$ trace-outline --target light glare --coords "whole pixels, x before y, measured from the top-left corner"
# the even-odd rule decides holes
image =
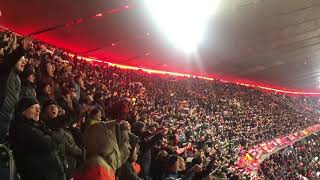
[[[214,14],[218,5],[221,0],[145,0],[145,4],[146,4],[153,18],[166,35],[169,40],[173,43],[175,47],[181,49],[187,53],[194,52],[201,41],[202,41],[204,32],[208,23],[210,16]]]

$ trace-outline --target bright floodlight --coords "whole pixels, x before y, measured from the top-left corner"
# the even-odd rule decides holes
[[[169,39],[177,48],[181,49],[187,53],[194,52],[201,41],[203,37],[204,32],[208,23],[210,16],[214,14],[218,5],[220,0],[144,0],[153,18]]]

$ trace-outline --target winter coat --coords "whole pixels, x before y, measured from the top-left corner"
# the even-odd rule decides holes
[[[135,173],[134,168],[131,161],[127,161],[127,162],[123,164],[119,170],[117,172],[117,176],[119,180],[143,180]]]
[[[72,171],[76,168],[77,168],[78,162],[82,160],[83,155],[83,151],[78,146],[75,142],[75,141],[71,133],[67,130],[63,130],[65,139],[66,141],[66,159],[68,163],[68,169]]]
[[[61,119],[50,119],[44,118],[44,121],[48,127],[52,130],[55,138],[58,141],[59,145],[59,155],[62,161],[64,162],[65,168],[69,173],[70,175],[77,167],[78,161],[82,160],[83,155],[83,151],[77,146],[71,133],[66,129],[65,129]]]
[[[10,127],[9,140],[15,160],[16,166],[22,180],[64,180],[65,178],[63,167],[62,163],[58,155],[57,145],[55,143],[49,130],[45,128],[45,126],[31,120],[26,119],[20,115],[17,115],[12,123]]]
[[[115,173],[111,166],[100,156],[94,156],[90,158],[89,158],[84,165],[75,175],[73,179],[76,180],[115,180]]]
[[[68,104],[65,99],[61,97],[61,98],[58,99],[58,103],[60,107],[64,110],[65,110],[64,121],[66,122],[67,126],[71,126],[73,124],[77,121],[80,113],[80,107],[79,103],[72,101],[72,108],[68,106]]]
[[[121,156],[119,148],[117,141],[116,136],[115,124],[107,124],[99,122],[88,126],[85,129],[82,137],[84,146],[86,149],[88,157],[89,156],[101,155],[105,160],[112,168],[114,170],[118,169],[121,165]]]
[[[6,82],[6,89],[2,104],[1,103],[0,112],[0,139],[4,137],[7,134],[11,120],[13,119],[14,109],[20,98],[21,81],[20,80],[18,72],[15,68],[10,73],[8,78]]]
[[[24,82],[22,82],[22,84],[20,94],[21,97],[30,97],[34,99],[37,99],[35,88],[35,85],[33,83],[26,81]]]
[[[145,135],[141,133],[137,132],[134,134],[137,135],[139,137],[140,141],[140,150],[137,163],[138,162],[141,166],[141,171],[139,175],[140,177],[144,178],[150,176],[151,158],[152,160],[151,152],[151,148],[164,136],[161,134],[157,134],[148,140],[145,140]]]

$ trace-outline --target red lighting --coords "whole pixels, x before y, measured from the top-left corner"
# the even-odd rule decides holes
[[[78,56],[81,59],[83,59],[89,62],[95,62],[108,64],[110,66],[116,67],[124,69],[139,70],[141,70],[148,73],[160,74],[165,75],[170,75],[184,77],[196,77],[200,79],[211,80],[220,80],[221,82],[230,83],[234,83],[245,86],[250,87],[258,88],[263,90],[275,92],[284,94],[293,95],[305,95],[316,96],[320,96],[320,91],[306,92],[308,91],[302,92],[304,91],[290,90],[286,89],[277,87],[272,87],[269,85],[262,85],[258,83],[253,83],[251,82],[249,83],[242,80],[226,80],[224,79],[211,77],[206,75],[204,76],[199,76],[192,74],[187,74],[174,72],[158,70],[143,68],[138,67],[119,64],[108,62],[101,60],[93,58]],[[51,43],[47,43],[50,44],[54,45],[58,47],[57,45],[65,43],[61,41],[61,42],[54,39],[48,39],[48,37],[47,36],[46,40]],[[71,49],[75,51],[73,52],[84,51],[83,49]],[[0,30],[3,29],[8,29],[0,25]],[[118,44],[118,42],[116,43],[112,43],[113,46],[117,44]],[[69,54],[69,56],[73,57],[74,55],[73,54]],[[163,64],[164,67],[167,67],[167,64]],[[40,38],[43,42],[47,42],[42,40],[45,40]],[[72,47],[72,44],[70,44],[69,47]]]
[[[109,66],[116,67],[123,69],[137,70],[141,70],[148,73],[156,74],[169,75],[183,77],[193,77],[206,80],[219,80],[211,77],[199,76],[188,74],[180,73],[165,71],[151,69],[143,68],[132,66],[118,64],[89,58],[79,56],[79,58],[81,58],[87,61],[92,62],[102,62],[108,64]],[[316,95],[320,95],[320,92],[307,92],[291,91],[278,89],[264,86],[250,84],[246,83],[234,82],[223,80],[222,79],[219,81],[226,83],[234,83],[248,87],[258,88],[264,90],[271,91],[279,93],[294,95],[310,95],[314,96]],[[73,57],[74,55],[70,56]]]

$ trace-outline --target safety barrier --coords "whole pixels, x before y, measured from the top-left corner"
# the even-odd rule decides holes
[[[16,175],[16,171],[14,159],[13,155],[11,151],[6,145],[2,144],[0,144],[0,151],[2,151],[6,153],[9,157],[9,179],[11,180],[15,180],[17,176]]]

